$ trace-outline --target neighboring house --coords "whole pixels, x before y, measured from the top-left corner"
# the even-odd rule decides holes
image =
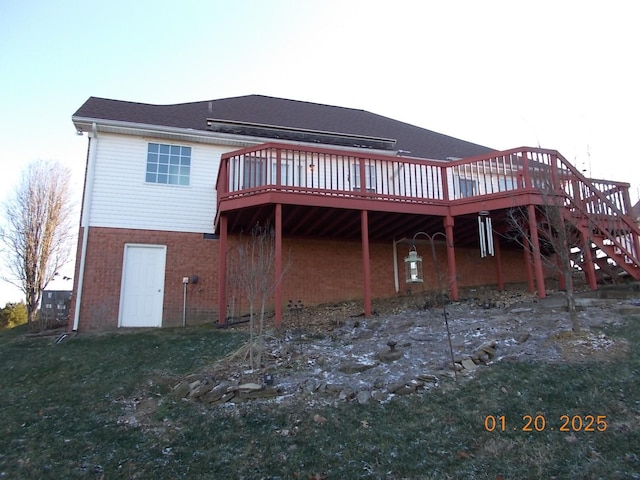
[[[230,260],[235,248],[257,223],[272,226],[275,233],[275,277],[280,278],[270,303],[278,322],[288,299],[301,300],[305,305],[356,299],[363,302],[364,314],[370,314],[372,298],[392,296],[416,287],[398,274],[414,238],[425,259],[422,289],[436,288],[437,281],[422,234],[446,233],[447,242],[437,242],[437,250],[453,300],[461,286],[492,285],[502,289],[505,283],[526,281],[544,297],[544,270],[539,256],[503,239],[507,210],[515,206],[533,207],[541,202],[540,185],[552,178],[563,192],[577,229],[635,275],[638,263],[637,230],[629,230],[628,184],[610,182],[590,183],[555,151],[524,148],[503,152],[360,110],[254,95],[174,105],[152,105],[90,97],[72,117],[76,130],[89,136],[86,174],[70,328],[77,330],[176,325],[207,321],[223,321],[246,311],[246,298],[235,280],[242,265]],[[615,236],[593,224],[592,215],[603,209],[618,222]],[[486,255],[490,236],[493,255],[480,256],[479,225],[488,233],[483,250]],[[593,261],[583,265],[591,287],[596,288]],[[538,243],[535,217],[529,220],[533,239]],[[589,217],[591,230],[575,219]]]
[[[40,314],[42,319],[49,323],[54,321],[58,324],[64,324],[69,318],[70,305],[72,292],[67,290],[43,290],[41,300]]]

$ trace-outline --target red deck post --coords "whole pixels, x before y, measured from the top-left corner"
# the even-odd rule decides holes
[[[221,213],[219,220],[219,254],[218,277],[218,323],[223,325],[226,321],[226,264],[227,242],[227,216]]]
[[[628,187],[622,191],[623,201],[625,209],[624,214],[628,216],[632,222],[633,209],[630,198],[629,191]],[[633,251],[632,252],[635,256],[636,259],[640,258],[640,237],[632,231],[630,231],[632,246]]]
[[[275,325],[280,326],[282,319],[282,204],[279,203],[275,205],[275,286],[274,297],[275,305]]]
[[[500,243],[498,235],[494,232],[493,232],[495,260],[496,262],[496,267],[497,287],[499,291],[504,291],[504,280],[502,268],[501,255]]]
[[[544,276],[541,257],[538,233],[535,211],[535,206],[532,204],[528,204],[529,227],[533,249],[532,250],[533,255],[534,271],[536,280],[536,284],[538,292],[538,298],[546,298],[546,292],[544,282]]]
[[[367,318],[372,315],[371,293],[370,262],[370,261],[368,226],[368,210],[361,210],[361,224],[362,246],[363,275],[364,285],[364,313]]]
[[[535,288],[533,275],[533,271],[531,259],[531,252],[530,245],[526,239],[523,251],[524,253],[524,259],[527,276],[527,284],[529,293],[535,293]]]
[[[454,242],[453,230],[454,224],[454,217],[447,215],[444,219],[445,232],[447,239],[446,243],[450,292],[451,300],[455,301],[459,301],[459,294],[458,290]]]

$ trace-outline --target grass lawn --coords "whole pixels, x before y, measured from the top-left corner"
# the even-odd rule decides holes
[[[502,362],[478,370],[472,378],[458,382],[446,381],[433,392],[398,397],[384,404],[337,403],[333,405],[265,401],[211,408],[173,399],[169,388],[187,373],[199,372],[240,345],[245,338],[242,334],[206,328],[166,329],[129,334],[82,335],[55,345],[52,338],[26,338],[22,329],[0,331],[0,478],[194,479],[355,479],[359,478],[424,479],[522,479],[533,478],[584,479],[640,479],[640,317],[628,317],[625,326],[607,330],[607,336],[629,342],[629,352],[612,362],[563,364]]]

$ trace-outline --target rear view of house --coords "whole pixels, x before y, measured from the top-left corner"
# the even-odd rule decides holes
[[[591,287],[596,288],[598,266],[593,250],[638,279],[638,230],[632,218],[627,183],[587,180],[556,151],[523,148],[502,152],[360,110],[253,95],[241,97],[173,105],[152,105],[90,97],[72,117],[76,129],[89,137],[86,172],[71,320],[73,330],[168,326],[207,321],[223,321],[242,312],[244,297],[235,280],[238,266],[229,261],[231,252],[256,224],[272,226],[275,239],[275,276],[279,278],[271,304],[278,322],[288,299],[301,300],[305,305],[355,299],[362,301],[365,314],[370,314],[372,298],[403,294],[417,285],[404,275],[404,260],[411,247],[422,249],[418,233],[441,234],[436,250],[445,271],[450,295],[455,300],[460,286],[491,285],[502,289],[505,283],[525,281],[543,297],[545,271],[541,262],[535,206],[543,203],[540,178],[552,180],[554,191],[562,197],[567,221],[574,224],[582,254],[574,265],[583,270]],[[529,214],[528,227],[534,247],[529,250],[507,239],[507,212],[520,206]],[[426,261],[420,288],[435,288],[438,281]]]

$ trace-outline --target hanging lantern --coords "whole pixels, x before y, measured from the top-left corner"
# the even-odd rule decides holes
[[[416,283],[423,283],[422,266],[422,257],[418,255],[414,244],[410,250],[409,254],[404,260],[405,263],[406,281],[407,284]]]

